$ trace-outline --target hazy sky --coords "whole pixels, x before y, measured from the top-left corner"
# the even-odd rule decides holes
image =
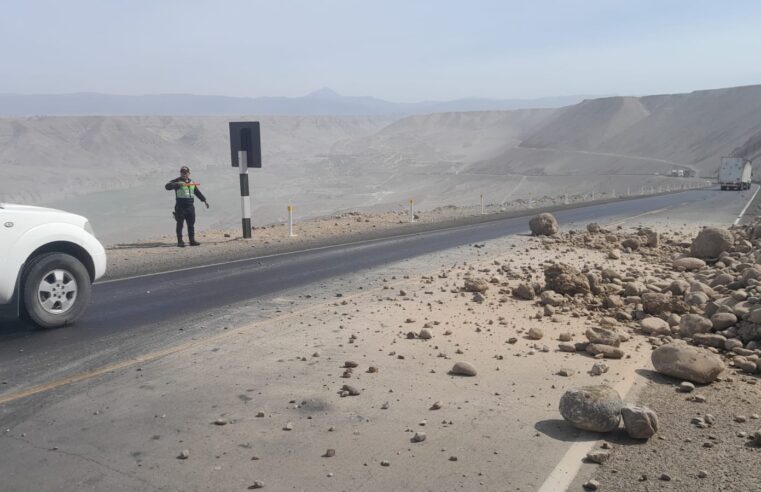
[[[370,95],[394,101],[443,100],[463,97],[526,98],[578,94],[650,94],[761,83],[761,1],[647,0],[489,1],[341,0],[209,0],[0,0],[0,93],[48,93],[93,92],[128,94],[183,93],[247,96],[298,96],[326,86],[344,95]]]

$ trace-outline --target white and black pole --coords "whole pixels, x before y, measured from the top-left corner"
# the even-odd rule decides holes
[[[248,168],[262,168],[260,132],[259,122],[229,122],[232,167],[239,167],[239,180],[241,200],[242,222],[242,237],[249,240],[252,236],[251,231],[251,203],[249,189]]]
[[[238,151],[239,167],[239,177],[241,201],[242,219],[242,231],[244,239],[251,239],[251,206],[249,190],[249,184],[247,160],[247,151],[243,150],[244,151]]]

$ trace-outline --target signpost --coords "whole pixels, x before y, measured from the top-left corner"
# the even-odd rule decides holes
[[[232,167],[239,167],[239,175],[241,199],[243,238],[251,239],[251,206],[249,194],[248,168],[262,168],[260,132],[259,122],[229,122]]]

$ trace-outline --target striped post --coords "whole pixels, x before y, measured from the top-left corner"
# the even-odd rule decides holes
[[[251,206],[249,194],[249,184],[247,162],[247,151],[238,151],[240,189],[241,199],[242,221],[242,230],[244,239],[251,239]]]
[[[288,207],[288,219],[289,237],[293,237],[297,236],[293,233],[293,206],[289,204]]]

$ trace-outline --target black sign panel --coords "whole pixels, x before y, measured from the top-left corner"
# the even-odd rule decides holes
[[[231,160],[233,167],[239,167],[238,151],[247,151],[247,167],[252,168],[262,168],[260,133],[260,126],[259,122],[230,122],[229,125],[230,130]]]

